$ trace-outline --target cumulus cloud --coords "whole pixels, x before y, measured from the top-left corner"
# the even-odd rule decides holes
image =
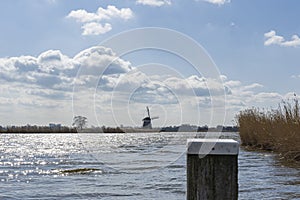
[[[286,40],[283,36],[277,35],[275,31],[273,30],[270,31],[264,34],[265,40],[264,45],[266,46],[273,45],[277,45],[287,47],[296,47],[300,45],[300,39],[298,35],[293,35],[291,38],[291,40]]]
[[[131,9],[129,8],[123,8],[119,9],[112,5],[108,5],[106,9],[101,7],[99,7],[97,11],[95,13],[86,11],[82,9],[76,10],[71,11],[67,16],[67,18],[73,19],[77,21],[78,22],[83,24],[81,28],[83,29],[83,31],[82,35],[96,35],[103,34],[112,30],[112,26],[111,24],[107,22],[113,18],[117,18],[125,20],[129,20],[133,17],[133,13]]]
[[[267,100],[277,99],[278,100],[282,99],[282,95],[279,94],[274,92],[261,92],[254,95],[254,100],[258,102],[263,102]]]
[[[284,95],[284,99],[290,100],[293,99],[297,99],[299,101],[300,100],[300,96],[295,93],[297,92],[288,92],[288,93]]]
[[[83,31],[82,35],[98,35],[103,34],[110,31],[112,28],[111,24],[107,23],[104,24],[104,25],[94,22],[89,22],[91,23],[87,23],[82,26]]]
[[[258,83],[252,83],[254,84],[247,85],[243,88],[248,89],[262,88],[264,86]]]
[[[300,75],[292,75],[291,78],[296,79],[296,78],[300,78]]]
[[[117,75],[118,74],[108,75],[102,76],[98,87],[106,91],[111,91],[124,92],[135,93],[136,91],[135,97],[137,100],[137,96],[142,96],[138,99],[145,98],[150,94],[152,95],[157,94],[157,96],[162,96],[166,99],[175,95],[180,96],[195,97],[215,95],[221,95],[225,92],[229,93],[230,90],[225,88],[222,84],[217,81],[213,79],[206,78],[200,77],[195,75],[184,78],[180,77],[171,77],[163,79],[157,76],[148,76],[142,72],[139,71],[130,73],[123,74]],[[154,103],[156,102],[152,97]]]
[[[85,10],[81,9],[79,10],[72,11],[68,14],[67,18],[72,18],[76,20],[78,22],[83,22],[81,23],[96,21],[100,21],[103,19],[101,18],[95,13],[90,13]]]
[[[224,86],[225,85],[230,88],[231,93],[229,93],[226,97],[226,108],[231,111],[228,113],[235,113],[242,109],[243,109],[255,106],[261,106],[265,107],[266,105],[271,106],[277,105],[282,99],[284,97],[280,94],[275,92],[267,92],[262,90],[264,86],[258,83],[254,83],[245,85],[241,81],[233,80],[228,80],[224,82]]]
[[[114,18],[120,18],[126,20],[127,20],[133,17],[133,13],[131,9],[129,8],[125,8],[119,9],[114,6],[110,5],[108,5],[106,9],[101,7],[99,7],[97,11],[94,13],[87,12],[87,11],[82,9],[76,10],[71,11],[68,15],[67,18],[72,18],[79,22],[85,23],[88,22],[93,22],[95,21],[100,22],[104,20],[108,20]]]
[[[51,50],[43,52],[38,57],[29,56],[25,56],[4,58],[0,58],[0,81],[8,83],[19,83],[37,86],[40,89],[49,89],[56,90],[71,91],[75,83],[87,84],[96,80],[97,76],[102,73],[105,75],[112,74],[118,74],[125,73],[133,69],[130,63],[119,58],[111,51],[111,49],[99,46],[95,46],[90,48],[89,48],[82,51],[72,58],[70,58],[57,50]],[[76,83],[75,78],[77,73],[80,68],[82,77],[77,77],[78,81]],[[32,92],[30,94],[41,94],[41,92],[36,93]]]
[[[226,3],[230,3],[230,0],[205,0],[205,1],[213,4],[222,5]]]
[[[226,93],[226,90],[223,85],[219,82],[213,79],[201,77],[194,75],[191,76],[184,79],[176,78],[174,77],[166,79],[164,82],[167,86],[171,88],[175,91],[180,94],[186,94],[187,92],[196,96],[204,96],[217,95],[221,95],[225,91]]]
[[[111,74],[118,74],[125,73],[133,69],[130,62],[122,59],[117,56],[110,48],[106,48],[101,46],[95,46],[84,50],[79,53],[73,58],[81,69],[81,74],[95,75],[96,73],[97,75],[104,74],[104,75]]]
[[[12,118],[8,118],[6,123],[10,124],[9,120],[16,124],[17,118],[23,120],[33,113],[40,113],[45,111],[45,118],[49,118],[49,113],[55,112],[62,113],[62,117],[70,113],[71,103],[72,97],[76,98],[84,96],[89,91],[94,91],[100,76],[119,76],[134,69],[129,62],[118,57],[111,49],[100,46],[96,46],[83,50],[73,57],[69,57],[57,50],[48,50],[35,57],[33,56],[27,56],[0,58],[0,110],[3,111],[9,108],[14,110],[7,111],[19,117]],[[83,103],[85,109],[91,107],[90,101],[86,104]],[[71,119],[63,119],[62,123]],[[38,123],[41,117],[33,123]],[[75,86],[78,90],[73,91]],[[93,97],[87,95],[91,100]],[[28,124],[30,121],[26,121]]]
[[[162,105],[165,109],[169,109],[172,106],[180,105],[183,110],[189,110],[191,116],[195,116],[197,114],[196,110],[199,109],[203,112],[209,112],[210,107],[220,108],[223,106],[222,93],[225,89],[226,99],[226,108],[230,117],[234,118],[234,114],[243,109],[255,106],[276,105],[280,102],[283,96],[278,93],[261,91],[264,86],[258,83],[244,84],[240,81],[236,80],[231,80],[227,77],[221,74],[221,78],[224,82],[224,85],[213,79],[193,75],[188,77],[178,77],[172,76],[165,78],[161,78],[156,75],[148,75],[140,71],[129,72],[120,75],[116,74],[112,75],[105,75],[99,83],[97,95],[98,104],[109,105],[113,105],[113,109],[120,110],[126,108],[129,104],[146,106],[147,105]],[[105,94],[109,94],[109,92],[112,94],[110,98],[101,99]],[[216,101],[212,102],[212,96],[213,96]],[[208,82],[210,82],[210,88],[208,88]],[[100,111],[102,112],[104,108]]]
[[[152,6],[154,7],[158,7],[166,5],[171,5],[171,0],[137,0],[136,3],[138,4]]]
[[[5,58],[0,58],[0,79],[2,87],[6,84],[18,83],[27,88],[30,86],[31,90],[25,94],[51,99],[69,97],[74,85],[87,91],[89,89],[94,90],[96,86],[97,89],[105,92],[129,93],[134,94],[133,101],[145,102],[149,98],[153,102],[166,102],[177,103],[176,96],[180,95],[188,98],[192,96],[202,98],[208,97],[211,95],[221,95],[225,92],[228,98],[232,98],[232,102],[236,105],[246,105],[252,101],[254,97],[263,100],[269,98],[279,97],[279,94],[254,92],[263,88],[262,84],[254,83],[245,86],[241,81],[235,80],[231,80],[227,77],[223,75],[220,77],[224,84],[212,79],[194,75],[187,77],[163,76],[155,75],[149,76],[133,67],[130,62],[119,58],[111,49],[99,46],[94,46],[80,52],[72,58],[69,57],[57,50],[51,50],[43,52],[38,57],[29,56],[25,56]]]
[[[55,84],[59,84],[63,82],[70,81],[70,77],[75,73],[69,73],[75,70],[76,66],[75,62],[67,56],[63,55],[60,51],[54,50],[50,50],[40,54],[38,57],[26,56],[3,58],[0,59],[0,78],[8,82],[17,82],[25,84],[33,84],[38,85],[41,87],[49,88],[53,88]]]
[[[74,108],[79,108],[78,114],[84,115],[86,111],[88,119],[93,118],[94,110],[93,104],[96,103],[96,108],[101,108],[100,112],[105,120],[111,113],[108,106],[113,105],[114,108],[124,112],[124,108],[129,102],[134,108],[137,104],[142,108],[146,105],[159,105],[164,106],[166,110],[171,109],[171,107],[180,107],[196,114],[197,109],[201,109],[208,110],[212,105],[212,96],[217,99],[213,106],[222,107],[222,96],[225,91],[226,97],[226,107],[229,113],[235,113],[241,109],[265,103],[274,102],[275,106],[284,97],[278,93],[263,91],[263,85],[258,83],[246,84],[238,80],[232,80],[223,74],[220,77],[223,83],[208,77],[204,77],[193,75],[186,77],[164,74],[158,72],[150,75],[131,65],[129,61],[120,58],[109,48],[99,46],[96,46],[83,50],[73,57],[69,57],[58,50],[48,50],[35,57],[33,56],[27,56],[0,58],[0,109],[3,110],[10,105],[14,107],[25,106],[28,110],[27,114],[33,112],[28,108],[37,109],[34,111],[39,112],[38,108],[45,107],[45,111],[52,112],[48,109],[61,109],[65,111],[70,106],[70,102],[73,97]],[[112,101],[118,102],[112,105]],[[192,115],[188,113],[187,117]],[[102,115],[103,111],[107,112]],[[134,112],[138,112],[136,108]]]

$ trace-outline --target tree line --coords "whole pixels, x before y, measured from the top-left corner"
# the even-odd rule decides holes
[[[0,126],[0,133],[77,133],[77,131],[75,127],[62,126],[58,127],[43,126],[31,125],[28,125],[24,126],[8,126],[4,127]]]

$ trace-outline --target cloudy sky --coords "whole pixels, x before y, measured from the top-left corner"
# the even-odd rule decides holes
[[[2,27],[0,35],[0,125],[13,125],[32,124],[45,125],[51,122],[71,125],[74,114],[88,116],[89,125],[101,125],[117,126],[121,125],[140,126],[142,118],[146,115],[144,106],[149,106],[152,116],[160,116],[154,122],[154,126],[178,125],[183,123],[216,125],[223,122],[227,125],[234,125],[234,117],[240,110],[255,106],[274,109],[281,100],[293,97],[294,93],[300,94],[300,26],[296,21],[300,16],[298,9],[300,2],[295,0],[253,0],[249,1],[211,0],[126,0],[119,1],[87,0],[70,1],[66,0],[1,0],[0,5],[0,18]],[[151,38],[158,44],[170,43],[170,51],[146,48],[119,55],[119,49],[104,45],[106,41],[124,32],[145,27],[156,27],[174,31],[175,36],[165,37],[154,34],[150,36],[140,35],[119,41],[119,45],[130,46],[140,38]],[[191,57],[197,55],[202,62],[195,68],[192,63],[175,54],[172,49],[189,49],[185,42],[176,38],[176,34],[180,34],[202,46],[202,57],[196,51],[186,50]],[[207,71],[215,69],[218,74],[212,77]]]

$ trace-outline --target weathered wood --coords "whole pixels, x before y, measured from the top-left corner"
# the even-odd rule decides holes
[[[233,200],[238,199],[238,143],[234,141],[234,143],[220,140],[216,141],[216,152],[214,152],[214,146],[207,156],[195,154],[195,148],[200,149],[201,145],[206,142],[203,140],[201,141],[194,141],[193,144],[189,143],[190,147],[187,153],[187,199],[190,200],[228,200]]]

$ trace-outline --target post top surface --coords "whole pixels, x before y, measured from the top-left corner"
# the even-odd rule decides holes
[[[188,139],[187,142],[187,154],[204,155],[237,155],[239,152],[239,142],[236,141],[232,139],[217,139],[207,138],[209,139],[201,138],[196,138],[192,139]]]
[[[209,142],[209,143],[213,142],[218,143],[234,143],[239,144],[236,140],[230,139],[222,139],[206,138],[208,139],[204,138],[194,138],[190,139],[187,139],[188,144],[189,142],[198,143]]]

